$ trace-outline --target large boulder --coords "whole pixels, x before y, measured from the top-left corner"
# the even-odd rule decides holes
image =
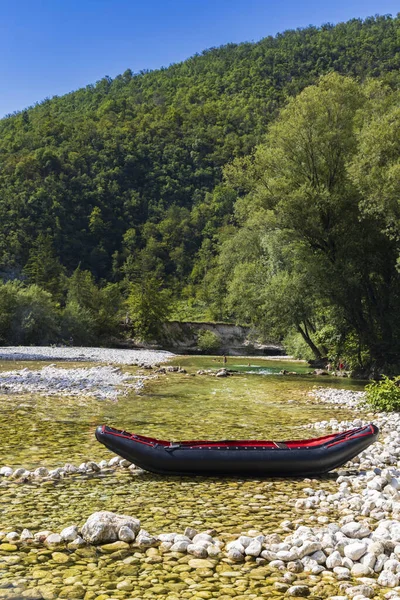
[[[87,543],[94,544],[102,544],[112,542],[118,540],[118,533],[122,527],[127,527],[136,534],[140,529],[140,521],[129,516],[116,514],[108,511],[101,511],[91,514],[82,528],[82,537]]]

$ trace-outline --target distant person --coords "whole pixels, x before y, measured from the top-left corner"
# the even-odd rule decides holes
[[[330,372],[332,370],[332,366],[331,362],[329,362],[327,363],[327,367],[326,367],[328,372]]]
[[[344,364],[340,359],[338,367],[340,372],[341,371],[344,369]]]
[[[227,364],[227,358],[224,354],[223,359],[223,363],[224,365]]]

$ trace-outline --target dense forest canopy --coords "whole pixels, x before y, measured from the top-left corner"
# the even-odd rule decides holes
[[[61,310],[65,310],[59,332],[81,339],[80,322],[85,322],[92,341],[108,330],[106,314],[115,319],[125,297],[140,330],[140,315],[149,310],[149,298],[158,299],[159,313],[166,317],[165,306],[176,306],[177,297],[204,303],[212,317],[250,321],[265,329],[267,335],[280,336],[296,330],[317,356],[352,339],[350,354],[365,363],[364,353],[380,362],[390,326],[378,316],[381,300],[392,312],[398,303],[395,265],[398,258],[399,119],[397,90],[400,82],[399,17],[383,16],[288,31],[255,43],[232,44],[203,52],[183,62],[157,71],[134,74],[129,70],[112,80],[108,78],[62,97],[55,97],[0,121],[0,274],[7,288],[0,298],[0,310],[25,292],[20,286],[35,286],[32,295],[43,294]],[[329,87],[338,97],[335,108],[348,117],[346,122],[319,120],[322,143],[314,149],[320,157],[308,185],[291,170],[285,135],[294,147],[307,131],[307,119],[290,116],[300,100],[315,94],[315,113]],[[355,256],[342,289],[329,293],[325,259],[338,269],[327,249],[331,244],[347,256]],[[340,150],[332,181],[322,192],[315,181],[329,171],[325,149]],[[304,299],[304,306],[286,306],[285,319],[270,307],[280,305],[279,296]],[[0,317],[0,336],[5,341],[25,340],[21,332],[13,339],[8,320]],[[276,190],[271,198],[260,193],[260,180],[282,169],[272,177]],[[332,231],[326,236],[312,220],[325,209]],[[374,258],[372,271],[357,278],[364,253]],[[345,308],[345,297],[353,298],[356,290],[359,305],[350,316]],[[323,291],[303,296],[312,280]],[[353,243],[368,231],[370,247]],[[340,236],[344,218],[349,225],[349,236]],[[281,256],[284,246],[294,247],[292,256]],[[389,281],[390,297],[380,297]],[[147,319],[144,328],[148,332],[153,330]],[[271,302],[263,303],[267,289]],[[320,307],[318,316],[310,305]]]

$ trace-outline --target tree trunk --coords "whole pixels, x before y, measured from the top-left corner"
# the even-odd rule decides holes
[[[296,327],[297,331],[301,334],[304,340],[313,352],[316,359],[321,359],[322,355],[319,349],[312,340],[311,338],[306,331],[302,329],[302,327],[298,324]]]

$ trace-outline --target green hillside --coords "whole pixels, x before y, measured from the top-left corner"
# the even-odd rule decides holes
[[[400,64],[398,18],[379,17],[339,24],[289,31],[253,44],[247,43],[208,50],[183,62],[158,71],[133,74],[128,70],[113,80],[107,78],[65,96],[53,98],[0,121],[0,219],[2,230],[0,241],[0,271],[4,274],[19,275],[36,247],[39,233],[49,237],[56,256],[69,274],[80,264],[82,269],[88,269],[98,278],[119,279],[124,261],[147,245],[150,263],[165,277],[186,278],[192,270],[193,259],[204,237],[230,217],[232,199],[207,196],[221,180],[221,168],[234,157],[248,154],[264,135],[268,124],[288,98],[316,81],[319,76],[333,70],[364,79],[369,75],[397,83]]]

